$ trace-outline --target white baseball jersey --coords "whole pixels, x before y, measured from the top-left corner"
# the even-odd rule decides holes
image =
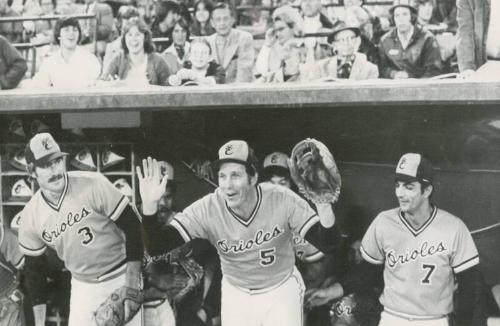
[[[461,272],[479,263],[478,252],[468,229],[460,219],[443,210],[434,207],[428,220],[418,229],[413,228],[398,208],[382,212],[377,216],[368,229],[363,238],[361,246],[361,253],[366,261],[376,264],[384,264],[384,275],[385,287],[380,300],[386,310],[413,316],[436,316],[445,315],[451,312],[453,308],[454,274]]]
[[[292,243],[292,231],[304,237],[309,228],[319,221],[318,215],[314,212],[306,201],[287,188],[266,183],[257,185],[257,203],[249,219],[245,220],[236,214],[226,203],[224,197],[219,188],[215,192],[204,197],[185,209],[182,213],[177,214],[171,224],[179,231],[186,242],[194,238],[204,238],[209,240],[217,249],[221,259],[221,267],[225,278],[233,285],[247,289],[262,289],[275,285],[292,273],[295,261]]]
[[[313,245],[299,235],[293,233],[293,243],[295,255],[299,260],[306,262],[316,262],[324,257],[324,253],[322,252]]]
[[[80,280],[90,282],[101,281],[100,277],[124,263],[126,258],[125,237],[123,233],[113,222],[118,218],[129,203],[128,199],[108,181],[105,177],[98,173],[78,171],[72,171],[65,174],[65,186],[59,202],[55,204],[51,203],[45,199],[43,193],[39,190],[26,205],[21,214],[21,222],[19,230],[19,240],[21,249],[26,255],[37,256],[43,254],[47,246],[52,247],[64,262],[67,269],[71,272],[73,277]]]

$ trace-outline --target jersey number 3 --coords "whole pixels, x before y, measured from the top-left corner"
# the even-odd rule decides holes
[[[425,270],[427,270],[426,275],[421,281],[422,284],[431,284],[431,279],[430,281],[431,276],[434,271],[436,267],[436,265],[428,264],[423,264],[422,267]]]
[[[275,252],[275,248],[272,248],[268,249],[264,249],[260,250],[260,264],[263,266],[269,266],[273,264],[274,263],[276,258],[274,254]]]
[[[94,237],[94,235],[89,227],[83,227],[79,229],[78,229],[77,233],[82,236],[82,243],[83,245],[87,245],[93,241]]]

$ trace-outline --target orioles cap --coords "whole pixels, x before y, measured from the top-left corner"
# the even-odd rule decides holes
[[[433,183],[433,168],[431,163],[425,158],[421,154],[415,153],[405,153],[400,159],[396,167],[396,180],[406,182],[411,182],[416,181],[428,183]]]
[[[18,149],[13,155],[9,161],[10,164],[17,169],[24,171],[26,171],[27,165],[27,164],[24,151],[23,149]]]
[[[124,195],[131,198],[133,197],[133,191],[127,180],[124,178],[119,178],[121,179],[117,179],[113,184],[115,188],[116,188]]]
[[[109,148],[105,148],[102,152],[101,157],[102,168],[105,169],[109,168],[122,162],[126,159],[122,156],[114,152],[110,149]]]
[[[246,141],[240,140],[231,140],[222,146],[219,150],[218,155],[219,159],[214,162],[214,166],[217,171],[223,163],[233,162],[234,163],[239,163],[254,169],[257,172],[257,168],[258,162],[253,150]]]
[[[97,171],[97,168],[89,148],[85,147],[85,148],[78,152],[73,158],[70,163],[73,166],[81,170],[88,171]]]
[[[37,166],[42,166],[50,161],[69,154],[62,152],[58,144],[56,143],[51,134],[47,133],[39,133],[32,137],[28,143],[25,148],[25,157],[28,164],[32,163]]]
[[[174,174],[174,169],[172,165],[166,161],[159,161],[158,164],[159,164],[161,177],[165,176],[167,174],[168,176],[167,178],[169,182],[170,181],[175,179]]]
[[[10,228],[13,230],[17,231],[19,228],[21,220],[21,212],[23,211],[19,211],[12,219],[10,224]]]
[[[284,168],[288,170],[289,169],[288,162],[288,157],[285,153],[279,152],[273,152],[265,157],[263,164],[263,168],[265,169],[269,167],[279,167]]]
[[[28,184],[25,179],[18,179],[13,185],[11,189],[11,196],[9,200],[15,201],[16,200],[24,200],[29,198],[33,196],[33,192],[31,188]]]

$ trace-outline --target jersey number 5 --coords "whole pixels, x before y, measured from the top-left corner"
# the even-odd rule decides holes
[[[82,243],[83,245],[87,245],[93,241],[94,237],[94,236],[91,229],[88,227],[83,227],[79,229],[78,229],[77,233],[83,237]]]
[[[276,258],[274,254],[275,252],[275,248],[270,248],[272,249],[264,249],[260,250],[260,264],[263,266],[268,266],[272,265],[275,261],[275,257]]]
[[[422,284],[431,284],[430,278],[436,267],[435,265],[429,264],[423,264],[422,267],[424,270],[428,270],[426,276],[421,281]]]

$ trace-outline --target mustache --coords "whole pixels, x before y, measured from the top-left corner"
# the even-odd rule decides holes
[[[63,178],[63,175],[62,174],[58,174],[53,176],[47,181],[50,182],[54,182],[59,180]]]

